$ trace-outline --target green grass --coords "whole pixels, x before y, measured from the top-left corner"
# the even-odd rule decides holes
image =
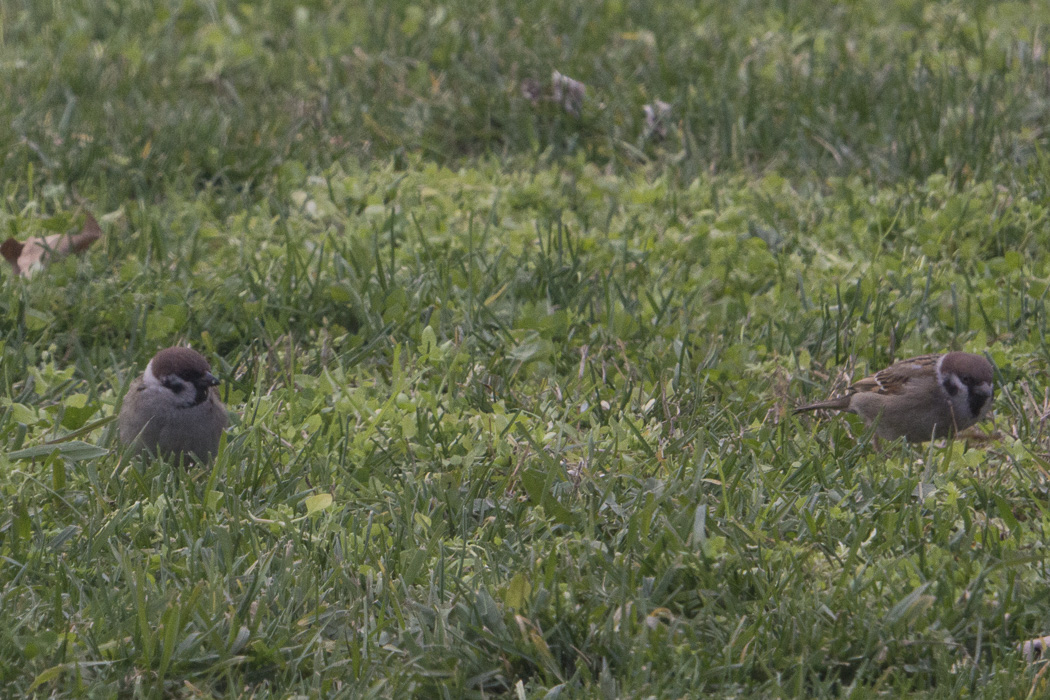
[[[21,238],[74,229],[82,206],[98,215],[106,236],[82,257],[60,261],[28,280],[0,276],[0,695],[199,697],[1037,697],[1047,692],[1042,667],[1025,665],[1016,645],[1050,630],[1047,390],[1050,241],[1047,207],[1045,8],[1038,4],[724,3],[694,9],[690,3],[307,4],[5,3],[0,9],[1,230]],[[955,348],[987,353],[998,368],[994,440],[875,450],[858,421],[791,417],[790,408],[900,357]],[[129,382],[158,347],[187,341],[210,357],[235,420],[214,467],[187,471],[123,456],[111,422]],[[546,91],[553,69],[587,84],[579,117],[521,93],[528,78]],[[673,105],[666,139],[647,136],[641,106],[659,98]]]
[[[445,164],[480,154],[575,154],[622,172],[648,161],[661,164],[687,184],[701,172],[774,169],[798,175],[861,175],[883,183],[944,173],[954,180],[1005,178],[1043,142],[1048,89],[1044,41],[1049,12],[1039,3],[839,3],[833,2],[645,3],[469,2],[293,3],[277,0],[255,3],[43,2],[12,0],[1,9],[0,120],[11,127],[0,133],[3,181],[23,180],[27,167],[42,168],[58,183],[94,182],[113,199],[151,198],[174,183],[197,187],[212,184],[258,193],[290,158],[320,170],[347,156],[366,158],[410,151]],[[586,83],[590,98],[578,118],[568,116],[546,100],[534,105],[522,92],[529,80],[546,86],[554,69]],[[657,99],[673,104],[675,128],[667,144],[646,139],[642,106]]]

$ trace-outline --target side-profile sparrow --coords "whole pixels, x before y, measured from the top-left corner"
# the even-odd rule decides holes
[[[228,416],[215,388],[219,381],[211,374],[209,364],[203,356],[190,348],[172,347],[159,351],[149,362],[143,374],[132,382],[123,402],[119,417],[119,432],[121,441],[130,446],[134,454],[145,451],[154,456],[164,456],[177,460],[208,462],[216,454],[223,429],[228,425]]]
[[[911,443],[950,436],[973,425],[984,417],[990,408],[993,397],[993,367],[984,356],[962,352],[951,353],[925,355],[901,361],[853,384],[844,396],[799,407],[793,413],[822,409],[847,411],[859,415],[868,425],[875,423],[876,436],[890,440],[903,437]]]

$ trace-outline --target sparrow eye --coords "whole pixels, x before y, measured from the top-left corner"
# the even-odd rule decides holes
[[[944,388],[948,395],[953,397],[959,392],[959,388],[950,378],[946,378],[942,384]]]

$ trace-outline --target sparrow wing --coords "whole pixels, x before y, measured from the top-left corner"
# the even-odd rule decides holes
[[[909,381],[924,376],[929,376],[930,370],[937,362],[941,355],[937,354],[931,354],[906,359],[892,365],[870,376],[860,380],[850,387],[850,393],[872,392],[891,395],[901,394]]]
[[[898,395],[904,392],[906,384],[913,379],[929,375],[931,368],[935,366],[941,355],[937,354],[930,354],[903,360],[856,382],[849,387],[845,395],[796,408],[794,413],[820,409],[849,410],[852,396],[859,393],[875,393],[887,395]]]

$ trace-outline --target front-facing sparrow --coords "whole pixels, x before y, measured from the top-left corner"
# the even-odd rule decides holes
[[[124,399],[119,418],[120,441],[130,446],[133,453],[145,451],[152,455],[187,461],[209,462],[217,452],[222,431],[228,424],[227,414],[215,388],[219,381],[211,374],[208,362],[200,353],[186,347],[172,347],[160,351],[151,359],[142,375],[133,381]]]
[[[822,409],[840,410],[858,414],[868,425],[875,423],[876,436],[889,440],[901,437],[912,443],[950,436],[973,425],[984,417],[991,407],[993,396],[993,367],[985,357],[965,352],[951,352],[946,354],[930,354],[903,360],[853,384],[843,396],[799,407],[793,413]]]

